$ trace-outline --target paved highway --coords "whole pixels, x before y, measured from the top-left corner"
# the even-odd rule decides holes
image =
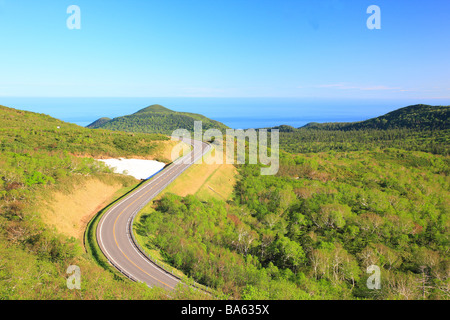
[[[170,290],[175,288],[180,280],[153,263],[152,261],[141,252],[134,242],[132,235],[132,225],[134,216],[150,201],[154,198],[175,179],[183,172],[210,150],[210,145],[199,141],[188,139],[183,139],[184,142],[192,145],[192,150],[190,154],[174,162],[130,194],[110,208],[103,216],[100,221],[97,228],[97,240],[100,248],[110,263],[122,273],[133,281],[143,282],[152,287],[157,286]]]

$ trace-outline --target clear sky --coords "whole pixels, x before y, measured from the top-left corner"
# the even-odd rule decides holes
[[[304,0],[137,0],[133,1],[69,0],[0,0],[0,96],[29,97],[285,97],[424,99],[450,99],[450,0]],[[81,30],[69,30],[66,25],[68,5],[79,5],[81,12]],[[370,30],[365,26],[369,15],[365,11],[373,3],[381,8],[381,30]]]

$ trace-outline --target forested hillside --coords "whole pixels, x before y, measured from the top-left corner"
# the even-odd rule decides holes
[[[394,122],[378,127],[368,125],[379,120],[369,120],[366,125],[346,130],[333,125],[325,129],[313,126],[297,129],[287,126],[280,126],[282,147],[280,170],[276,176],[261,176],[257,165],[238,165],[238,181],[234,188],[234,201],[201,201],[194,196],[183,197],[167,195],[156,203],[150,214],[143,214],[136,231],[147,239],[145,245],[152,249],[159,249],[168,262],[202,283],[236,298],[251,299],[450,299],[450,293],[450,178],[448,107],[432,107],[412,106],[379,118]],[[381,290],[369,290],[366,284],[369,274],[366,269],[372,264],[381,268]],[[415,118],[410,127],[406,123]]]
[[[100,128],[130,132],[159,133],[169,135],[171,135],[174,130],[180,129],[184,129],[194,132],[194,121],[202,121],[203,129],[215,129],[224,130],[228,127],[219,122],[198,114],[182,112],[176,112],[159,105],[152,105],[137,112],[131,115],[118,117],[108,121],[107,118],[102,118],[87,126],[89,128]]]
[[[352,123],[311,123],[299,129],[284,125],[275,128],[280,131],[280,147],[287,152],[300,153],[332,151],[355,151],[363,149],[372,150],[379,148],[398,148],[406,150],[417,150],[444,155],[450,155],[450,106],[438,106],[416,105],[403,108],[389,113],[383,116],[365,121]]]
[[[449,202],[449,157],[392,149],[381,150],[301,155],[283,155],[278,176],[260,176],[259,168],[251,165],[240,166],[233,202],[215,201],[202,202],[192,195],[184,198],[169,194],[156,204],[156,212],[143,216],[138,226],[138,233],[147,237],[147,247],[159,248],[167,261],[202,283],[237,298],[256,299],[449,299],[450,279],[449,239],[450,229]],[[374,264],[381,268],[382,290],[368,290],[366,284],[368,275],[365,268]]]
[[[100,128],[103,125],[113,119],[106,117],[102,117],[87,126],[87,127],[92,129],[96,128]]]
[[[374,129],[386,130],[393,129],[402,129],[402,128],[418,130],[441,130],[450,129],[450,125],[449,121],[450,115],[450,106],[434,106],[419,104],[401,108],[378,117],[364,121],[349,123],[310,123],[302,128],[332,130],[351,130]]]
[[[165,293],[158,290],[150,290],[144,285],[135,284],[101,268],[75,239],[61,235],[43,222],[41,215],[43,203],[38,200],[46,195],[50,198],[54,192],[71,193],[74,186],[94,179],[106,184],[120,184],[129,189],[139,183],[133,178],[114,174],[100,162],[94,161],[93,157],[139,156],[146,157],[158,156],[161,144],[165,144],[169,138],[160,135],[136,134],[88,129],[60,121],[45,115],[16,110],[0,106],[0,299],[167,299]],[[79,265],[82,273],[82,290],[69,290],[66,286],[66,270],[69,265]],[[183,293],[183,297],[189,296]]]

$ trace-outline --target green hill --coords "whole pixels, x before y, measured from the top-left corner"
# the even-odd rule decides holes
[[[421,130],[435,130],[450,129],[450,124],[449,120],[450,114],[450,106],[434,106],[418,104],[406,107],[390,112],[385,115],[360,122],[344,123],[310,123],[299,129],[312,129],[335,130],[352,130],[375,129],[385,130],[394,129],[399,129],[403,128]]]
[[[88,127],[92,129],[101,127],[103,125],[113,119],[106,117],[102,117],[90,124]]]
[[[364,121],[347,123],[322,123],[312,122],[300,128],[294,128],[283,125],[271,128],[280,130],[280,147],[287,152],[298,153],[333,151],[344,151],[371,150],[375,148],[397,148],[405,150],[415,150],[445,155],[450,154],[450,124],[449,120],[450,106],[413,105],[393,111],[384,115]]]
[[[136,114],[142,114],[155,113],[170,114],[175,113],[175,112],[167,108],[157,104],[155,104],[140,110],[135,113]]]
[[[214,129],[218,129],[222,131],[226,130],[228,127],[222,123],[208,118],[199,114],[173,111],[160,105],[151,105],[133,114],[115,118],[107,121],[108,118],[101,118],[86,127],[91,128],[101,128],[120,131],[131,132],[155,133],[171,135],[174,130],[179,129],[186,129],[193,133],[194,127],[194,121],[202,121],[203,130]]]

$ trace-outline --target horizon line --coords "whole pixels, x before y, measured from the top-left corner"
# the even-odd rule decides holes
[[[368,98],[350,97],[325,97],[313,96],[303,97],[281,96],[235,96],[231,97],[227,96],[158,96],[0,96],[0,99],[5,98],[51,98],[65,98],[70,99],[83,98],[98,98],[121,99],[129,98],[150,99],[221,99],[310,99],[333,100],[339,101],[340,100],[424,100],[428,99],[435,100],[441,100],[450,99],[450,97],[415,97],[411,98],[395,97],[372,97]]]

